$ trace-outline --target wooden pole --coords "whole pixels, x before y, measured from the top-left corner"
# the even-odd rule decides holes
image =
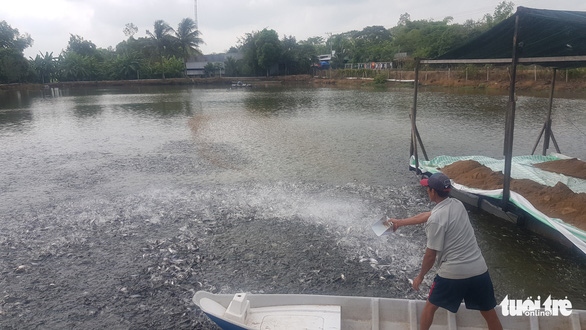
[[[552,130],[551,134],[551,138],[557,153],[561,153],[560,149],[558,145],[554,135]]]
[[[425,160],[428,161],[429,161],[429,159],[427,155],[427,153],[423,144],[421,137],[417,128],[417,127],[415,128],[416,132],[416,136],[419,142],[419,145],[420,147]]]
[[[415,160],[415,170],[417,174],[420,174],[419,165],[417,146],[417,130],[416,121],[417,107],[418,89],[419,71],[420,67],[420,63],[419,59],[416,59],[415,68],[414,91],[413,105],[411,111],[411,156],[414,156]]]
[[[541,139],[545,130],[545,125],[546,127],[545,123],[544,125],[540,131],[539,135],[535,144],[532,150],[531,155],[535,155],[534,154]]]
[[[551,125],[552,123],[551,117],[552,113],[554,93],[555,88],[557,68],[554,68],[550,93],[549,106],[546,121],[545,123],[544,138],[542,154],[545,156],[549,147],[549,143],[552,133]]]
[[[510,195],[511,171],[512,163],[513,140],[514,132],[514,125],[516,106],[515,94],[516,84],[516,76],[518,56],[518,48],[517,50],[518,37],[519,15],[516,15],[514,32],[511,71],[511,78],[509,94],[509,103],[505,126],[505,136],[504,155],[505,159],[504,170],[504,178],[503,189],[502,206],[503,210],[507,211]]]

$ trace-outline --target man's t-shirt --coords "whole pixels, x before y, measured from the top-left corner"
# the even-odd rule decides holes
[[[459,200],[451,198],[447,198],[435,206],[432,210],[429,218],[425,226],[427,238],[427,247],[437,251],[435,266],[439,266],[438,275],[445,278],[454,279],[460,279],[472,277],[482,274],[487,271],[487,266],[477,243],[473,229],[470,223],[466,209]]]

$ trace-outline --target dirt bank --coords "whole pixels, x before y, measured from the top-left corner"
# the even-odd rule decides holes
[[[365,76],[343,70],[334,70],[328,73],[322,72],[315,76],[309,75],[291,75],[264,77],[226,77],[192,78],[147,79],[135,80],[87,81],[60,82],[45,84],[0,84],[0,90],[36,90],[50,88],[131,86],[166,85],[226,86],[236,81],[242,81],[257,86],[277,84],[296,84],[318,86],[330,85],[345,86],[376,86],[374,76],[382,75],[389,79],[413,80],[415,75],[413,70],[399,71],[374,71]],[[507,90],[510,85],[510,78],[506,69],[502,68],[491,69],[488,75],[484,72],[466,75],[465,71],[421,71],[419,81],[422,86],[436,86],[456,88]],[[516,86],[517,90],[550,91],[552,79],[548,69],[543,69],[537,74],[532,70],[519,70]],[[569,80],[564,76],[569,73],[561,71],[556,79],[556,90],[563,91],[578,91],[586,89],[586,79],[569,75]],[[387,86],[405,85],[405,83],[386,81]]]
[[[511,179],[511,189],[524,197],[537,209],[550,217],[559,218],[579,228],[586,230],[586,193],[575,193],[561,182],[552,187],[542,185],[528,179]],[[500,172],[494,172],[489,168],[473,160],[456,162],[441,169],[447,175],[456,182],[468,187],[486,190],[502,189],[504,175]],[[583,161],[573,159],[548,162],[534,165],[550,172],[561,173],[576,177],[584,178],[586,165]]]

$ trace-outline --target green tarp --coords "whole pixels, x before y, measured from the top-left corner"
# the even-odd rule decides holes
[[[472,59],[510,59],[513,55],[513,40],[515,28],[515,22],[518,16],[518,36],[517,40],[518,52],[518,57],[523,59],[540,58],[530,62],[521,62],[525,64],[537,64],[554,67],[573,67],[586,66],[586,59],[571,59],[571,57],[586,56],[586,12],[549,10],[518,7],[515,14],[469,42],[440,56],[435,60]],[[543,61],[543,57],[555,58],[566,57],[566,61]]]
[[[516,179],[528,179],[544,185],[553,186],[558,182],[562,182],[572,189],[575,193],[580,193],[586,191],[586,180],[571,178],[539,169],[532,166],[534,164],[549,161],[563,159],[568,159],[568,157],[560,154],[552,154],[548,156],[530,155],[513,157],[512,161],[513,165],[512,177]],[[532,216],[534,219],[559,232],[584,253],[586,254],[586,231],[578,228],[567,223],[560,219],[555,218],[551,218],[538,210],[528,201],[521,195],[511,191],[510,202],[514,204]],[[419,161],[419,170],[424,173],[432,173],[441,172],[439,169],[458,161],[465,160],[474,160],[490,168],[494,171],[502,171],[503,167],[503,161],[483,156],[463,156],[459,157],[447,156],[439,156],[428,161]],[[498,200],[502,198],[503,189],[487,190],[478,189],[469,187],[453,182],[454,188],[466,193],[493,198]],[[410,168],[416,167],[413,157],[410,160]]]

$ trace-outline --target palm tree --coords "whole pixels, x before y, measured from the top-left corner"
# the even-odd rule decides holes
[[[195,55],[201,55],[201,51],[199,49],[199,45],[203,43],[203,41],[200,37],[200,32],[197,28],[196,24],[194,20],[190,18],[184,18],[179,24],[176,33],[176,38],[178,42],[181,49],[184,60],[187,60],[190,56]]]
[[[171,45],[171,39],[172,37],[171,32],[175,32],[165,21],[161,20],[157,20],[154,24],[154,29],[152,34],[149,30],[146,31],[147,35],[151,38],[153,46],[157,54],[161,59],[161,65],[163,65],[163,57],[167,47]],[[165,79],[164,69],[163,71],[162,78]]]
[[[175,32],[165,21],[161,20],[157,20],[154,24],[154,29],[152,34],[148,29],[146,33],[151,39],[156,50],[160,56],[164,55],[163,52],[167,45],[171,44],[170,43],[171,32]]]

